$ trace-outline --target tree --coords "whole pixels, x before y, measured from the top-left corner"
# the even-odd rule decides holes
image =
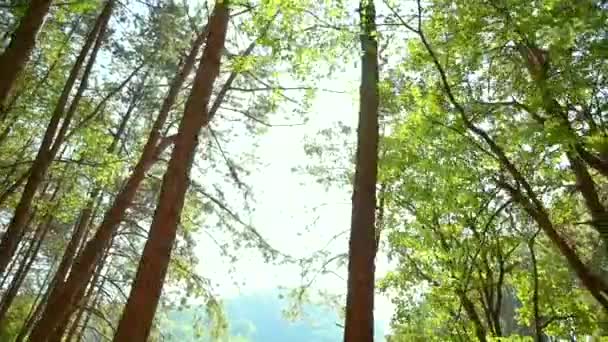
[[[207,125],[210,119],[208,109],[214,83],[219,74],[222,52],[225,42],[229,16],[229,1],[223,0],[216,3],[208,25],[207,42],[194,81],[175,140],[175,146],[165,173],[157,206],[149,234],[128,300],[114,338],[115,341],[143,341],[147,340],[158,303],[176,235],[177,227],[183,206],[191,167],[201,128]]]
[[[361,41],[362,55],[359,120],[353,197],[351,229],[349,246],[348,287],[344,336],[344,341],[373,341],[374,336],[373,329],[374,325],[373,312],[374,303],[375,259],[377,246],[375,224],[377,171],[378,159],[378,139],[379,135],[378,112],[379,101],[378,88],[378,53],[377,34],[375,20],[375,7],[373,1],[361,1],[359,9],[361,25]]]
[[[20,23],[13,35],[10,44],[0,56],[0,72],[3,76],[0,80],[0,112],[2,112],[6,101],[9,96],[14,83],[27,62],[34,46],[36,37],[40,29],[49,10],[52,0],[35,0],[30,3],[24,16],[20,19]]]
[[[49,302],[39,321],[34,328],[31,336],[45,336],[51,331],[63,320],[67,319],[73,311],[77,300],[82,297],[89,281],[93,277],[93,272],[128,209],[131,205],[139,187],[147,172],[160,155],[173,141],[173,137],[167,137],[163,139],[161,135],[170,111],[173,106],[181,86],[193,67],[199,50],[206,36],[205,30],[196,37],[191,49],[180,71],[175,77],[151,130],[147,141],[139,159],[127,181],[115,198],[112,204],[105,213],[104,218],[93,237],[87,243],[83,250],[75,261],[71,271],[64,283],[59,285],[54,293],[50,294],[48,301]],[[59,307],[53,303],[65,303]]]
[[[66,82],[59,99],[56,105],[33,164],[28,172],[29,175],[25,184],[19,203],[16,207],[12,219],[0,241],[0,274],[4,273],[6,267],[13,256],[17,246],[31,207],[36,192],[53,160],[63,143],[73,117],[76,111],[83,92],[86,88],[89,76],[98,52],[105,37],[105,33],[114,2],[110,0],[105,4],[103,9],[89,33]],[[78,90],[71,102],[67,112],[64,118],[64,113],[70,94],[86,58],[93,43],[95,43],[81,79]]]

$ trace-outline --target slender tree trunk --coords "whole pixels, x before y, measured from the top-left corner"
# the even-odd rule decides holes
[[[6,187],[0,195],[0,207],[2,207],[7,199],[16,192],[19,187],[23,184],[28,177],[30,171],[23,171],[23,173],[14,180],[12,179],[19,169],[19,164],[24,161],[27,154],[27,152],[33,141],[33,137],[30,137],[17,154],[15,161],[10,170],[7,172],[3,182],[3,188]]]
[[[80,341],[85,328],[90,318],[90,311],[85,310],[85,305],[78,309],[76,316],[73,321],[66,335],[65,342],[72,342],[76,337],[76,341]],[[96,295],[91,303],[91,307],[96,307],[98,303],[97,300],[99,298],[97,294]],[[88,303],[90,298],[86,294],[85,296],[84,303]],[[83,321],[81,328],[80,326],[80,322],[82,319]],[[85,317],[85,311],[87,312]]]
[[[26,335],[29,330],[29,326],[31,326],[31,321],[35,314],[35,309],[37,308],[37,304],[41,301],[44,301],[44,297],[45,289],[51,278],[56,260],[54,259],[48,270],[47,274],[43,283],[39,290],[27,316],[22,325],[20,329],[19,333],[13,342],[22,342]]]
[[[34,47],[37,34],[41,27],[48,12],[52,0],[32,0],[25,14],[15,32],[8,47],[0,57],[0,88],[0,111],[10,94],[12,87],[16,80],[19,74],[24,68]]]
[[[533,289],[532,293],[533,313],[534,320],[535,342],[542,342],[543,329],[540,315],[539,300],[539,288],[537,260],[535,250],[535,237],[529,240],[528,245],[532,267],[532,273]]]
[[[25,243],[20,243],[20,251],[19,255],[23,257],[20,262],[19,257],[14,258],[11,261],[11,266],[7,272],[6,271],[4,275],[1,282],[0,289],[4,287],[5,282],[10,278],[10,274],[15,266],[22,264],[22,260],[26,257],[30,246]],[[30,227],[37,215],[37,209],[34,209],[29,216],[27,221],[24,227]],[[43,194],[47,192],[51,182],[48,180],[42,190]],[[21,242],[26,232],[24,230],[19,238]]]
[[[4,322],[7,313],[33,263],[36,259],[42,243],[52,224],[53,219],[52,212],[56,211],[59,206],[60,201],[57,201],[57,197],[62,190],[62,179],[60,179],[49,199],[49,203],[54,203],[50,211],[38,226],[31,239],[28,249],[25,254],[15,275],[12,280],[8,290],[4,294],[0,303],[0,325]]]
[[[53,272],[53,278],[49,276],[49,280],[47,283],[46,290],[43,290],[43,294],[41,300],[37,302],[27,320],[22,327],[19,335],[23,338],[27,335],[36,321],[37,321],[46,305],[51,292],[57,286],[52,282],[58,282],[59,278],[63,283],[63,278],[57,275],[58,274],[59,266],[56,272]],[[99,207],[100,198],[99,197],[94,207],[89,220],[87,223],[88,226],[92,225],[94,218]],[[76,247],[76,255],[80,252],[86,235],[81,237],[81,239]],[[82,222],[82,215],[78,222],[79,226]],[[62,262],[66,256],[65,253],[62,257]],[[74,239],[74,233],[70,242]],[[86,234],[86,228],[84,232]],[[18,342],[18,340],[14,341]]]
[[[93,216],[93,212],[97,202],[101,189],[96,186],[91,192],[87,203],[81,213],[78,221],[62,257],[61,261],[53,278],[50,284],[46,298],[52,293],[57,291],[57,288],[63,286],[65,279],[79,248],[82,244],[83,240],[86,236],[87,229]],[[116,147],[123,136],[129,121],[135,109],[139,95],[135,95],[128,108],[125,114],[122,118],[116,133],[107,149],[108,154],[115,152]],[[144,82],[142,82],[140,87],[136,93],[140,93],[143,89]],[[44,303],[39,304],[44,308]],[[41,311],[42,308],[36,311]]]
[[[199,50],[206,37],[202,32],[193,43],[192,48],[181,69],[174,79],[153,126],[138,162],[126,183],[116,196],[112,204],[105,214],[104,218],[93,237],[87,243],[75,261],[68,277],[63,285],[50,295],[47,306],[33,329],[30,337],[30,341],[45,341],[47,335],[52,331],[67,317],[73,312],[75,303],[84,293],[87,284],[93,275],[95,266],[122,220],[127,210],[131,205],[139,186],[144,179],[146,173],[156,160],[158,156],[170,143],[170,139],[161,139],[162,130],[183,83],[193,68]]]
[[[26,244],[21,244],[21,245],[18,249],[17,256],[13,259],[4,275],[0,281],[0,289],[1,291],[4,287],[9,278],[16,266],[21,264],[20,259],[24,258],[27,252],[29,246],[24,245]]]
[[[376,242],[375,219],[379,128],[378,119],[379,98],[378,91],[378,63],[375,18],[375,9],[373,0],[361,0],[360,7],[362,61],[360,95],[360,103],[354,187],[352,202],[352,216],[349,249],[348,280],[344,342],[356,342],[373,341],[374,335],[374,319],[373,315],[374,299],[375,256]]]
[[[14,276],[8,289],[4,294],[0,303],[0,326],[5,322],[6,315],[22,284],[33,263],[35,260],[42,243],[51,225],[52,217],[47,217],[44,223],[41,223],[33,236],[28,249],[19,267]]]
[[[496,299],[494,305],[492,316],[493,318],[494,329],[497,337],[503,336],[503,331],[500,318],[502,309],[503,299],[503,290],[505,275],[505,264],[501,254],[499,257],[499,275],[498,280],[496,286]]]
[[[524,197],[520,190],[503,184],[502,187],[509,192],[514,201],[520,204],[524,209],[534,220],[566,259],[569,265],[579,278],[583,285],[605,310],[608,310],[608,285],[599,277],[592,272],[583,262],[578,256],[575,251],[557,231],[553,225],[544,207],[536,208],[528,199]]]
[[[595,182],[590,174],[584,161],[573,151],[568,151],[567,154],[570,166],[576,178],[577,187],[582,196],[592,220],[591,225],[599,234],[605,245],[608,246],[608,212],[601,201],[597,191]]]
[[[486,342],[487,340],[486,334],[487,334],[485,327],[483,325],[475,307],[474,303],[467,297],[465,293],[461,293],[460,296],[462,305],[470,319],[472,320],[475,327],[475,331],[477,338],[480,342]]]
[[[29,214],[33,199],[39,186],[43,180],[49,167],[57,152],[69,125],[69,120],[75,110],[76,97],[72,102],[69,119],[67,115],[56,139],[54,139],[70,93],[90,48],[98,34],[105,32],[114,1],[110,0],[105,6],[88,36],[78,57],[71,71],[55,109],[34,162],[30,169],[29,176],[18,204],[16,208],[12,219],[0,243],[0,275],[4,272],[10,260],[13,256],[25,223]],[[84,91],[87,75],[83,75],[80,88]],[[87,64],[92,65],[96,53],[94,50]],[[99,34],[99,39],[104,35]]]
[[[81,212],[81,216],[63,255],[62,260],[59,266],[49,289],[49,295],[55,292],[64,285],[66,275],[69,269],[72,265],[77,252],[83,241],[86,236],[87,227],[89,226],[95,206],[99,199],[99,195],[101,191],[100,187],[96,187],[92,191],[85,207]],[[139,99],[139,95],[143,90],[145,80],[145,76],[124,115],[122,118],[116,133],[107,149],[107,153],[113,153],[121,140]],[[49,341],[60,341],[69,321],[69,316],[56,330],[54,335],[49,338]],[[91,285],[96,283],[95,276]]]
[[[183,117],[179,127],[173,151],[162,184],[158,203],[134,282],[127,303],[113,341],[147,341],[155,314],[169,263],[178,223],[188,186],[190,169],[193,161],[200,131],[209,121],[208,107],[214,84],[220,70],[222,52],[224,48],[229,16],[229,0],[217,1],[208,25],[209,31],[207,42],[194,82],[191,93],[186,103]]]
[[[110,256],[110,250],[114,243],[115,234],[105,250],[102,257],[97,264],[95,270],[94,274],[90,282],[89,282],[87,290],[82,292],[69,315],[58,325],[53,334],[49,334],[47,338],[49,342],[61,342],[70,322],[70,316],[78,309],[78,313],[76,319],[80,319],[83,311],[87,311],[87,314],[90,314],[90,310],[86,310],[86,304],[92,296],[97,288],[97,295],[100,295],[100,292],[106,282],[106,278],[105,276],[99,284],[99,279],[101,278],[103,271]],[[71,324],[76,324],[79,322],[75,321]]]
[[[47,83],[48,79],[61,60],[64,60],[66,51],[69,48],[70,42],[80,22],[80,17],[72,23],[69,34],[67,34],[59,49],[58,53],[55,59],[46,71],[43,77],[39,79],[33,87],[29,94],[28,99],[37,96],[40,88]],[[13,92],[10,98],[0,110],[0,122],[4,123],[5,127],[0,134],[0,146],[2,145],[10,132],[13,124],[18,120],[14,120],[19,113],[8,115],[12,110],[19,99],[25,91],[23,89],[18,92]],[[9,118],[11,119],[8,123],[4,122]],[[35,61],[36,66],[40,61]],[[38,59],[42,58],[42,53],[41,55]]]
[[[557,119],[560,124],[577,142],[573,144],[566,144],[566,154],[569,160],[570,168],[575,176],[577,184],[577,188],[581,195],[592,219],[591,226],[597,231],[604,242],[608,246],[608,212],[602,203],[597,192],[595,183],[586,165],[597,169],[604,176],[608,175],[608,164],[600,158],[587,151],[581,141],[581,139],[573,129],[568,117],[567,111],[563,107],[556,99],[550,88],[547,84],[547,78],[549,65],[545,63],[542,67],[548,69],[541,73],[534,73],[536,58],[532,58],[537,50],[534,46],[529,46],[520,44],[519,49],[528,69],[534,85],[542,98],[543,108],[546,113]],[[545,125],[545,120],[537,115],[533,117],[542,125]]]
[[[78,324],[82,317],[86,313],[81,328],[79,331],[76,341],[81,341],[82,337],[91,317],[91,312],[86,310],[84,305],[79,308],[78,313],[66,337],[66,342],[70,342],[73,338],[78,328]],[[107,278],[104,277],[98,287],[98,291],[95,291],[95,287],[90,287],[84,297],[83,303],[87,303],[93,295],[95,293],[91,306],[96,307],[101,299],[101,290],[104,286]],[[109,247],[106,251],[97,268],[94,276],[90,284],[97,284],[107,260],[109,256]]]

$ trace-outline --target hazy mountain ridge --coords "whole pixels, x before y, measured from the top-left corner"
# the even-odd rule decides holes
[[[223,341],[236,342],[281,342],[285,341],[294,342],[330,342],[342,340],[342,329],[335,324],[341,321],[334,311],[324,307],[311,305],[306,307],[304,319],[290,322],[283,314],[283,310],[287,307],[287,301],[279,299],[277,294],[269,293],[239,296],[225,301],[224,305],[229,325],[229,336]],[[196,322],[202,323],[205,313],[204,308],[191,308],[186,310],[174,311],[168,314],[168,319],[163,321],[162,328],[165,341],[212,341],[210,337],[196,337],[197,328],[202,333],[205,328],[203,323],[196,327]],[[380,342],[384,334],[379,327],[375,333]]]

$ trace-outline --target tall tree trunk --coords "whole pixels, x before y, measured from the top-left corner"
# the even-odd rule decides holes
[[[16,266],[20,265],[20,259],[22,259],[26,255],[29,248],[25,244],[21,244],[21,245],[16,253],[17,256],[12,260],[9,266],[7,271],[4,275],[0,281],[0,290],[3,289],[6,283],[7,282]]]
[[[3,324],[7,313],[21,286],[25,278],[37,256],[39,250],[48,230],[49,230],[52,222],[52,217],[48,215],[44,222],[40,224],[32,238],[27,251],[18,269],[15,274],[7,291],[3,295],[2,300],[0,303],[0,326]]]
[[[87,230],[94,216],[93,213],[98,202],[101,189],[96,186],[91,192],[88,200],[85,206],[82,210],[79,218],[63,255],[61,261],[45,295],[45,298],[49,298],[50,294],[56,292],[58,288],[62,287],[69,270],[72,265],[77,252],[86,237]],[[125,114],[120,121],[116,134],[114,134],[113,139],[107,149],[108,154],[115,152],[116,147],[123,136],[129,121],[136,107],[139,95],[143,89],[144,81],[142,81]],[[38,315],[41,312],[46,303],[42,301],[36,311]]]
[[[4,287],[5,282],[10,278],[10,274],[15,266],[23,264],[21,263],[18,256],[11,261],[10,266],[8,271],[4,275],[0,284],[0,289]],[[26,222],[25,227],[30,227],[37,215],[37,208],[31,212]],[[25,243],[20,243],[21,248],[17,247],[19,248],[21,253],[18,253],[18,255],[22,255],[24,259],[27,254],[30,246]],[[51,183],[50,181],[47,181],[41,192],[42,194],[46,193]],[[21,242],[25,233],[25,229],[19,238]]]
[[[472,320],[475,328],[475,332],[477,339],[481,342],[486,342],[487,340],[486,334],[487,334],[485,327],[483,325],[475,307],[474,303],[467,297],[466,293],[462,292],[460,295],[462,305],[470,319]]]
[[[373,341],[374,335],[374,319],[373,315],[374,299],[375,256],[376,244],[375,218],[379,131],[378,116],[379,97],[378,90],[378,63],[375,18],[375,9],[373,0],[361,0],[359,9],[360,13],[361,29],[360,39],[363,52],[362,57],[359,118],[354,186],[352,200],[352,216],[349,249],[348,280],[344,342],[354,342]]]
[[[44,300],[43,295],[44,295],[46,286],[49,282],[54,269],[54,265],[56,264],[57,258],[55,258],[52,262],[48,270],[43,283],[39,290],[27,316],[22,325],[20,329],[19,333],[13,342],[22,342],[26,335],[29,330],[30,323],[35,313],[35,308],[37,307],[37,303]]]
[[[74,306],[72,307],[73,311],[58,325],[54,332],[47,337],[48,342],[61,342],[65,333],[70,323],[70,316],[78,309],[77,319],[79,320],[82,313],[81,311],[87,311],[87,314],[90,314],[90,310],[87,310],[86,304],[95,292],[99,296],[100,292],[105,284],[107,277],[103,277],[102,281],[99,284],[99,280],[102,276],[103,271],[106,267],[106,265],[110,256],[110,250],[114,243],[115,235],[114,235],[105,250],[102,257],[97,263],[94,274],[88,285],[86,292],[82,292]],[[72,324],[78,324],[75,320]]]
[[[66,173],[64,172],[52,193],[49,199],[49,203],[53,203],[48,214],[44,218],[35,231],[32,237],[28,248],[21,262],[19,267],[12,280],[8,290],[4,294],[0,303],[0,325],[4,322],[6,315],[22,284],[33,263],[36,259],[42,243],[52,224],[53,218],[52,213],[56,211],[59,207],[60,203],[57,199],[57,197],[62,190],[62,183]]]
[[[530,257],[532,268],[532,281],[533,285],[532,298],[533,307],[534,329],[535,334],[534,341],[537,342],[542,342],[543,330],[540,314],[539,297],[539,282],[537,260],[535,250],[535,236],[528,241],[528,248],[530,253]]]
[[[146,173],[156,160],[158,156],[169,144],[172,140],[167,138],[161,139],[163,127],[173,106],[186,77],[190,74],[201,46],[207,36],[202,32],[194,42],[191,50],[184,62],[180,71],[173,81],[149,135],[139,160],[126,183],[116,196],[112,204],[105,214],[102,222],[94,235],[74,262],[69,275],[63,285],[50,295],[47,306],[32,331],[30,341],[45,341],[48,334],[52,331],[67,317],[73,312],[76,301],[83,296],[86,286],[93,275],[95,266],[122,220],[127,210],[131,205],[139,186],[144,179]]]
[[[158,203],[150,229],[149,236],[144,248],[135,279],[126,305],[113,341],[147,341],[155,314],[165,278],[188,185],[190,171],[198,141],[198,137],[203,126],[207,125],[209,121],[208,107],[214,84],[220,70],[222,52],[224,48],[229,16],[229,0],[217,1],[208,25],[209,29],[206,46],[196,74],[191,92],[185,106],[184,115],[181,121],[172,154],[162,182]]]
[[[24,16],[21,20],[8,47],[0,57],[0,88],[0,112],[10,94],[13,85],[20,73],[24,68],[34,47],[37,34],[39,31],[49,10],[52,0],[32,0]]]
[[[57,271],[49,289],[49,294],[54,293],[64,285],[66,275],[73,262],[79,247],[82,246],[83,240],[86,236],[87,228],[91,222],[93,211],[99,199],[101,188],[95,187],[91,192],[85,208],[81,211],[81,215],[78,223],[67,246]],[[106,151],[109,153],[114,153],[125,132],[128,123],[136,107],[145,83],[145,75],[130,103],[125,114],[122,118],[116,133],[113,135],[113,139]],[[60,341],[69,323],[69,315],[57,328],[54,334],[49,337],[49,341]],[[97,274],[91,283],[91,287],[96,284]],[[98,265],[98,271],[101,269]]]
[[[543,63],[544,72],[534,73],[535,67],[537,47],[519,43],[518,47],[534,84],[542,99],[542,107],[547,114],[554,117],[575,142],[565,144],[566,154],[572,171],[575,176],[578,190],[581,194],[592,220],[591,225],[599,234],[604,243],[608,246],[608,212],[600,200],[595,183],[586,165],[597,169],[604,176],[608,176],[608,165],[605,160],[595,156],[586,150],[581,139],[573,129],[569,120],[567,111],[557,100],[547,83],[549,64]],[[546,120],[537,115],[533,116],[539,124],[544,125]]]
[[[10,196],[14,194],[19,187],[23,184],[28,177],[30,171],[23,171],[23,173],[15,179],[13,181],[13,178],[19,170],[19,164],[24,161],[24,159],[27,155],[27,153],[34,139],[33,137],[30,137],[17,154],[14,163],[11,167],[6,173],[5,177],[2,183],[3,190],[0,196],[0,207],[3,207],[5,202]]]
[[[567,154],[571,169],[575,176],[577,188],[581,194],[592,220],[591,223],[592,227],[598,232],[605,245],[608,246],[608,213],[602,202],[598,193],[596,184],[588,170],[586,165],[582,159],[572,151],[568,151]]]
[[[61,44],[58,52],[55,58],[45,73],[43,77],[41,77],[29,91],[29,95],[24,102],[38,95],[38,92],[43,85],[46,85],[49,78],[58,65],[65,59],[65,55],[70,47],[70,42],[80,23],[82,17],[78,17],[72,24],[69,32]],[[11,113],[18,100],[25,92],[24,86],[20,91],[13,91],[10,97],[6,102],[3,109],[0,109],[0,122],[4,123],[4,128],[0,134],[0,146],[2,146],[16,121],[15,119],[18,115],[18,110]],[[43,54],[40,54],[34,65],[38,65]]]
[[[28,179],[19,202],[15,210],[13,217],[4,234],[0,243],[0,275],[4,272],[10,260],[13,256],[17,246],[31,207],[33,199],[39,186],[43,180],[52,161],[55,157],[67,130],[67,126],[77,104],[77,97],[73,100],[70,110],[63,123],[58,136],[54,139],[56,133],[71,91],[88,52],[96,37],[102,38],[104,32],[110,17],[114,0],[110,0],[105,6],[88,36],[67,80],[46,131],[37,155],[29,173]],[[94,50],[87,64],[87,70],[94,62],[96,52]],[[86,74],[84,74],[79,88],[83,91],[86,84]],[[100,46],[96,45],[97,51]]]
[[[520,204],[523,208],[534,220],[566,259],[569,265],[579,278],[583,285],[605,310],[608,310],[608,284],[590,270],[577,255],[575,251],[559,233],[557,232],[544,207],[535,207],[528,198],[523,195],[520,189],[516,189],[502,183],[502,187],[509,192],[514,201]]]
[[[81,341],[91,316],[91,311],[86,309],[85,305],[81,306],[80,306],[77,314],[67,334],[65,342],[69,342],[76,336],[76,341]],[[92,296],[93,298],[91,305],[91,307],[96,307],[101,299],[101,290],[104,286],[107,278],[104,276],[96,291],[95,292],[95,287],[89,287],[83,299],[83,304],[87,304]],[[97,266],[95,274],[90,284],[97,284],[102,273],[104,267],[109,256],[109,247]],[[78,333],[78,335],[76,335],[76,331],[78,328],[79,321],[81,320],[84,314],[84,319],[81,328]],[[94,298],[92,293],[95,293]]]

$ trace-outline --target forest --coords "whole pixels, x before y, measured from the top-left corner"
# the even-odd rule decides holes
[[[234,335],[222,290],[230,286],[224,279],[248,276],[241,287],[253,286],[252,279],[269,289],[281,289],[282,319],[296,321],[328,311],[335,314],[335,326],[344,342],[469,341],[608,341],[608,74],[608,0],[0,0],[0,341],[66,342],[89,341],[269,341],[297,340],[297,329],[282,337],[269,323],[258,339]],[[274,317],[262,301],[248,297],[246,315]],[[387,328],[378,329],[379,315],[389,307]],[[296,282],[280,283],[292,271]],[[264,273],[271,266],[279,280]],[[304,219],[294,213],[311,209]],[[241,321],[239,330],[254,330]]]

